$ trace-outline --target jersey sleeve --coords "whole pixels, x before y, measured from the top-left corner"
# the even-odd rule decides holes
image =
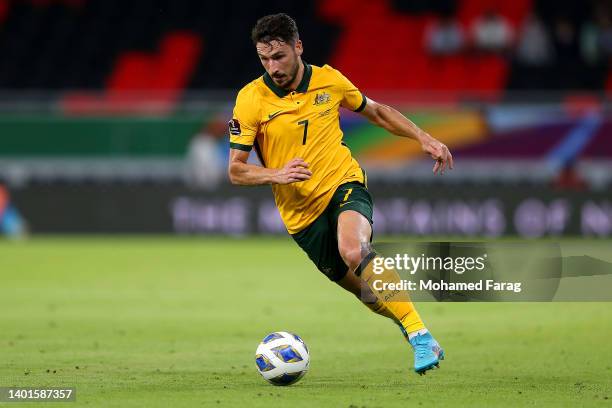
[[[355,112],[361,112],[365,108],[367,103],[367,99],[363,93],[347,78],[343,74],[336,70],[338,78],[337,79],[342,91],[342,100],[341,104],[342,106]]]
[[[258,104],[254,103],[253,99],[249,92],[243,90],[238,94],[235,105],[232,118],[228,123],[230,144],[230,148],[246,151],[250,151],[254,143],[259,127],[259,117]]]

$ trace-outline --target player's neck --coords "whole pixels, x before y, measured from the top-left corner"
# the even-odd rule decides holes
[[[288,91],[293,91],[297,89],[303,78],[305,70],[304,64],[300,57],[299,61],[299,65],[298,72],[294,80],[289,86],[285,88]]]

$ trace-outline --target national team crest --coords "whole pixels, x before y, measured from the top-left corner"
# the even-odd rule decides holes
[[[331,102],[331,95],[325,92],[324,92],[320,94],[318,92],[315,96],[315,99],[313,105],[317,106],[320,105],[326,104]]]

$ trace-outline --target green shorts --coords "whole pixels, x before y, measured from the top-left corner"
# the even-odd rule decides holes
[[[339,253],[337,238],[337,225],[339,216],[343,211],[350,210],[356,211],[364,216],[372,225],[373,205],[372,198],[366,187],[358,182],[349,182],[338,187],[325,211],[311,224],[303,230],[291,236],[314,263],[320,271],[333,281],[338,281],[346,275],[348,268]]]

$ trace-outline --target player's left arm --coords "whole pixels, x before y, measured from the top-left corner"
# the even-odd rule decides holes
[[[397,136],[406,137],[419,141],[424,152],[430,155],[436,162],[433,168],[434,174],[443,174],[446,169],[452,169],[454,164],[452,155],[446,145],[442,143],[421,129],[397,110],[387,105],[372,100],[368,98],[365,107],[360,113],[374,124]]]

